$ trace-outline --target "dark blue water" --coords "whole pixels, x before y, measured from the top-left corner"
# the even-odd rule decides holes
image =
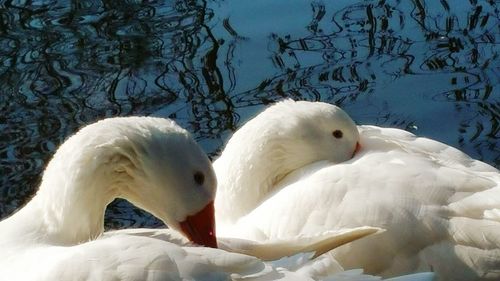
[[[214,156],[231,133],[265,105],[284,98],[327,101],[341,106],[360,124],[375,124],[400,128],[444,142],[492,165],[500,168],[500,44],[500,2],[491,0],[335,1],[263,1],[22,1],[0,1],[0,217],[7,216],[29,199],[36,189],[45,165],[57,146],[69,135],[83,125],[108,116],[152,115],[172,118],[192,132],[206,151]],[[107,210],[107,227],[160,225],[154,218],[118,200]]]

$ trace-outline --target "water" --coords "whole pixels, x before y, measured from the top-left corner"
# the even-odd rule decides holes
[[[192,132],[210,156],[216,155],[231,133],[267,104],[285,98],[326,101],[342,106],[358,123],[397,127],[444,142],[494,166],[500,167],[500,62],[499,58],[500,14],[498,1],[461,0],[365,1],[309,1],[305,0],[247,1],[19,1],[0,1],[0,175],[0,217],[5,217],[27,201],[36,189],[45,165],[56,148],[66,137],[83,125],[108,116],[151,115],[172,118]],[[107,212],[106,227],[157,226],[162,225],[150,215],[133,208],[122,201],[115,201]]]

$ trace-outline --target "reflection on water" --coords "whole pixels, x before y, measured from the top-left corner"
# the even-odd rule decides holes
[[[496,1],[462,0],[452,1],[360,1],[354,4],[349,1],[272,1],[124,1],[24,1],[5,1],[0,7],[0,127],[3,133],[0,142],[0,217],[8,215],[32,195],[40,179],[40,174],[55,148],[70,134],[82,125],[107,116],[130,115],[154,115],[173,118],[192,132],[208,153],[215,155],[231,132],[266,104],[288,97],[311,100],[322,100],[341,105],[360,123],[399,127],[443,141],[493,165],[500,167],[500,85],[499,43],[500,13]],[[107,212],[107,227],[160,225],[155,219],[121,202],[116,202]]]

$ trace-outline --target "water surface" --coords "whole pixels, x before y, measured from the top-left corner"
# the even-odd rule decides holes
[[[498,2],[493,0],[333,1],[236,1],[3,1],[0,5],[0,143],[0,217],[5,217],[27,201],[36,189],[45,165],[56,148],[69,135],[83,125],[109,116],[152,115],[172,118],[193,133],[208,154],[215,156],[232,132],[266,105],[285,98],[326,101],[343,107],[357,123],[397,127],[444,142],[494,166],[500,167],[500,64],[499,55],[500,15]],[[153,226],[161,224],[149,215],[118,201],[108,209],[106,227]]]

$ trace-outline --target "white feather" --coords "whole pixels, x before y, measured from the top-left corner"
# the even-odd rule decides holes
[[[328,271],[329,262],[318,266],[307,251],[320,253],[378,231],[374,228],[365,227],[334,232],[330,231],[317,235],[296,237],[292,240],[278,239],[264,243],[231,239],[221,240],[228,250],[275,258],[292,255],[275,263],[266,263],[255,257],[218,249],[198,247],[193,245],[184,237],[173,230],[159,230],[137,229],[103,232],[104,211],[107,204],[117,197],[122,197],[149,211],[174,228],[180,229],[179,222],[195,214],[204,206],[213,200],[215,188],[215,176],[207,157],[186,132],[171,121],[158,118],[133,117],[108,119],[86,127],[66,141],[58,150],[46,168],[39,191],[29,203],[15,214],[0,223],[0,281],[92,280],[113,281],[218,280],[313,280],[315,274]],[[193,173],[204,173],[204,184],[193,179]]]
[[[500,174],[497,169],[473,159],[456,149],[433,140],[418,137],[402,130],[369,126],[356,126],[332,113],[340,110],[336,106],[318,103],[285,101],[271,107],[250,121],[234,134],[214,166],[219,182],[216,203],[216,217],[221,222],[219,234],[263,241],[270,239],[284,238],[368,225],[386,229],[386,232],[350,243],[335,250],[334,255],[344,268],[363,268],[370,274],[392,276],[419,271],[435,271],[442,280],[478,280],[482,278],[500,279],[500,214]],[[343,159],[341,155],[352,154],[356,142],[361,143],[361,150],[351,159]],[[339,128],[343,129],[344,141],[332,138],[332,132]],[[242,206],[239,202],[246,202],[249,193],[255,193],[249,197],[259,199],[251,206]],[[304,155],[304,162],[299,166],[296,155]],[[237,210],[228,214],[224,211],[228,205]],[[275,126],[275,118],[288,126]],[[332,150],[342,150],[348,148],[347,152],[335,154]],[[305,136],[297,132],[309,132]],[[311,148],[317,151],[311,155]]]

